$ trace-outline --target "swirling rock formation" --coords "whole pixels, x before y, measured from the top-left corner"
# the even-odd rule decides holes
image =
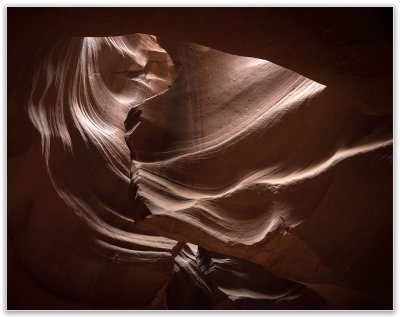
[[[370,114],[352,105],[350,100],[336,95],[325,86],[266,61],[229,55],[197,45],[164,41],[164,45],[178,67],[176,80],[169,90],[134,107],[128,117],[128,142],[133,150],[132,185],[149,212],[137,227],[182,241],[188,241],[222,253],[242,257],[261,264],[268,270],[282,277],[305,284],[316,290],[326,286],[355,290],[377,290],[383,282],[389,287],[391,278],[383,273],[373,282],[369,277],[374,275],[374,266],[362,270],[356,265],[363,257],[366,262],[370,252],[382,255],[381,247],[371,250],[377,238],[385,245],[390,241],[388,224],[391,216],[391,161],[392,146],[391,123],[387,118]],[[371,203],[368,198],[373,192],[380,203]],[[354,226],[348,227],[348,223],[358,223]],[[136,124],[129,124],[132,117]],[[143,112],[138,120],[138,111]]]
[[[32,92],[27,111],[30,118],[41,135],[43,155],[43,163],[38,152],[35,156],[40,161],[32,166],[48,188],[47,195],[39,200],[35,200],[30,212],[32,217],[40,219],[40,223],[32,223],[15,240],[13,226],[10,231],[13,243],[19,251],[19,256],[30,272],[47,288],[91,304],[101,302],[102,307],[126,308],[139,307],[161,308],[166,304],[158,300],[157,293],[167,284],[173,269],[173,251],[177,246],[177,241],[142,233],[135,229],[133,220],[128,215],[131,204],[129,197],[129,151],[125,143],[123,122],[131,105],[149,97],[166,88],[173,75],[173,67],[166,53],[155,42],[154,37],[133,35],[132,37],[106,38],[75,38],[57,43],[40,65],[33,80]],[[79,219],[58,224],[52,215],[54,209],[61,209],[68,213],[74,212]],[[63,246],[56,242],[64,235],[72,236],[74,240]],[[43,237],[46,241],[35,241],[35,234],[38,230],[46,232]],[[36,245],[42,245],[41,251],[31,254]],[[54,221],[56,225],[49,232],[48,225]],[[34,192],[30,200],[40,194]],[[100,278],[106,272],[115,272]],[[17,178],[15,187],[22,181]],[[146,79],[139,74],[146,72]],[[55,258],[61,264],[55,265]],[[36,146],[31,151],[39,151]]]
[[[385,59],[373,75],[363,68],[373,54],[355,61],[345,52],[359,52],[359,47],[346,38],[336,42],[339,34],[324,23],[314,37],[327,49],[328,38],[339,44],[330,59],[324,48],[315,50],[300,27],[289,33],[282,23],[270,16],[276,35],[263,31],[270,40],[288,32],[290,39],[299,38],[290,45],[278,39],[269,47],[249,37],[249,44],[240,48],[215,34],[209,47],[187,42],[187,36],[168,29],[178,40],[140,33],[121,22],[119,30],[103,32],[101,25],[65,34],[61,32],[35,47],[33,71],[16,89],[17,73],[9,74],[8,119],[8,305],[10,309],[269,309],[391,308],[392,303],[392,113]],[[368,38],[359,30],[351,39],[376,39],[380,29]],[[287,48],[297,48],[298,61],[291,54],[279,56]],[[307,62],[304,52],[315,58],[315,64]],[[346,28],[348,22],[341,21],[338,28]],[[108,32],[131,35],[107,36]]]

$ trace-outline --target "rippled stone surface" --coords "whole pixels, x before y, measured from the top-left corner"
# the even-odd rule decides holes
[[[391,124],[387,117],[372,115],[352,105],[350,100],[336,94],[327,87],[267,61],[230,55],[208,48],[186,43],[179,43],[161,40],[177,66],[176,78],[170,89],[133,108],[127,120],[127,140],[133,154],[132,167],[132,187],[138,202],[142,202],[146,209],[138,216],[138,227],[181,241],[186,241],[223,253],[251,260],[264,266],[267,270],[284,278],[303,283],[317,291],[326,286],[354,290],[375,290],[383,283],[391,283],[389,276],[371,280],[375,266],[359,267],[360,261],[367,261],[371,253],[383,255],[384,250],[379,247],[371,251],[376,239],[389,242],[391,210],[392,145]],[[374,202],[367,198],[374,194]]]
[[[378,37],[383,31],[377,27],[375,34],[368,23],[361,22],[359,31],[351,31],[344,19],[333,28],[327,28],[329,18],[314,32],[309,28],[315,19],[323,19],[324,11],[303,20],[305,28],[295,28],[270,17],[271,30],[254,30],[243,40],[244,31],[238,31],[239,46],[220,36],[218,27],[205,41],[200,35],[199,43],[210,43],[210,47],[138,33],[125,36],[104,36],[110,33],[123,35],[124,23],[119,23],[120,31],[104,31],[107,25],[97,24],[94,32],[87,24],[78,32],[50,28],[36,33],[46,39],[23,64],[16,62],[20,54],[11,35],[8,105],[8,304],[10,309],[264,309],[389,308],[392,300],[392,116],[385,54],[388,42]],[[34,70],[34,75],[18,81],[15,64],[23,74],[25,62]],[[164,32],[175,38],[188,39],[171,28]],[[33,37],[17,44],[35,43]],[[265,34],[265,45],[256,34]],[[245,29],[239,14],[235,20]],[[374,21],[370,11],[365,17]],[[217,47],[239,55],[219,51]],[[70,37],[81,33],[87,37]]]

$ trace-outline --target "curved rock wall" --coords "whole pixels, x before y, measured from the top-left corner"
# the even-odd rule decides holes
[[[72,10],[30,9],[9,8],[8,79],[8,225],[8,309],[316,309],[327,308],[386,309],[392,306],[392,151],[391,40],[386,21],[388,11],[376,9],[264,9],[237,11],[233,9],[186,9],[186,16],[179,13],[181,9],[114,9],[103,15],[100,8],[93,17],[82,18],[91,10],[80,9],[81,24],[54,23],[52,28],[45,27],[50,16],[59,22],[71,15]],[[186,19],[209,25],[209,31],[179,27]],[[224,28],[233,21],[240,26],[233,40]],[[24,16],[26,26],[23,30],[15,23]],[[27,41],[16,41],[15,31]],[[126,19],[127,11],[137,20]],[[289,284],[296,292],[285,292]],[[205,43],[212,48],[187,42]],[[91,24],[97,18],[105,23]],[[164,11],[166,21],[158,16]]]

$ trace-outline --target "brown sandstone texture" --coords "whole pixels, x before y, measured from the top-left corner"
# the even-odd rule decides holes
[[[8,309],[392,309],[392,175],[393,171],[391,29],[387,26],[391,8],[323,9],[317,8],[237,10],[232,9],[110,9],[109,16],[100,8],[8,8],[8,62],[7,259]],[[232,37],[225,25],[235,20],[238,32]],[[191,30],[183,28],[191,15],[199,23]],[[62,14],[61,22],[48,30],[45,25]],[[22,19],[36,27],[22,30],[17,22]],[[216,29],[197,29],[208,21]],[[91,12],[98,12],[92,19],[81,19]],[[81,21],[79,30],[71,21],[75,18]],[[127,17],[127,12],[137,17],[136,23]],[[18,43],[11,35],[27,38]]]

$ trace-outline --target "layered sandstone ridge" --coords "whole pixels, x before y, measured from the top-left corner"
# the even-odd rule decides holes
[[[116,21],[119,29],[107,28],[107,22],[90,27],[91,19],[82,19],[79,30],[64,21],[63,26],[39,30],[42,20],[18,34],[33,33],[23,42],[9,35],[8,114],[8,309],[324,309],[328,308],[388,309],[392,302],[392,114],[387,53],[388,41],[383,37],[384,27],[369,10],[358,29],[350,29],[352,19],[336,19],[337,26],[330,27],[323,9],[320,15],[298,13],[302,26],[281,11],[282,21],[269,14],[267,28],[252,15],[254,22],[260,29],[246,27],[242,16],[226,10],[220,21],[233,21],[242,27],[235,41],[223,35],[224,24],[217,22],[207,38],[193,31],[165,27],[165,21],[147,24],[136,14],[134,28],[123,13]],[[208,22],[213,13],[200,10],[206,18],[197,23]],[[20,58],[25,51],[32,54],[24,59]],[[177,26],[184,17],[176,17]]]
[[[261,264],[268,270],[284,278],[306,284],[317,290],[324,286],[342,288],[352,291],[376,292],[384,283],[391,284],[391,277],[384,272],[376,276],[377,263],[360,268],[356,263],[367,260],[373,253],[382,259],[386,250],[380,246],[390,243],[392,139],[390,117],[371,115],[327,87],[267,61],[230,55],[201,46],[164,40],[163,44],[178,67],[176,79],[170,89],[133,108],[126,122],[128,143],[133,150],[132,183],[137,197],[144,202],[150,215],[142,214],[143,220],[138,222],[138,227],[181,241],[188,241],[206,248],[248,259]],[[374,195],[376,202],[370,202],[369,195]]]

